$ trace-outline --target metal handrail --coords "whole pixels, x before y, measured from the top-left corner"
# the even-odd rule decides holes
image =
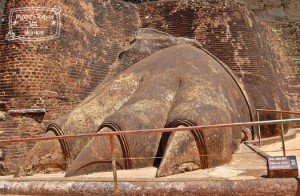
[[[244,126],[249,127],[257,125],[265,125],[274,124],[289,123],[300,122],[300,118],[296,118],[292,119],[275,120],[257,121],[252,122],[232,123],[222,124],[210,125],[192,126],[188,127],[168,128],[155,129],[133,130],[129,131],[111,132],[102,132],[83,134],[76,134],[57,136],[48,137],[26,138],[14,139],[4,140],[0,140],[0,144],[5,144],[19,142],[26,142],[43,141],[47,140],[66,139],[76,139],[82,137],[106,136],[114,136],[121,135],[138,134],[159,133],[166,132],[183,131],[198,130],[203,131],[201,130],[206,130],[218,128],[222,128],[239,127]]]
[[[265,109],[256,109],[256,111],[263,112],[278,113],[287,114],[300,115],[300,112],[289,111],[283,110],[279,110]]]
[[[14,139],[4,140],[0,140],[0,144],[6,144],[18,142],[27,142],[40,141],[62,139],[72,139],[84,137],[105,136],[109,136],[110,138],[111,151],[113,176],[114,184],[114,195],[118,196],[119,192],[117,178],[116,159],[115,154],[115,150],[114,137],[119,135],[140,134],[156,133],[169,132],[181,131],[200,130],[200,131],[213,129],[216,128],[224,128],[235,127],[260,125],[277,124],[300,122],[300,118],[296,118],[294,119],[275,120],[261,121],[249,122],[235,123],[221,124],[211,125],[197,126],[183,127],[173,128],[153,129],[137,130],[117,132],[110,132],[82,134],[65,135],[59,136],[48,137],[28,138]]]
[[[289,114],[296,115],[300,115],[300,112],[296,112],[283,110],[279,110],[265,109],[256,109],[257,121],[260,121],[260,112],[271,113],[280,114],[280,120],[284,119],[283,118],[283,114]],[[280,124],[281,128],[281,137],[282,143],[283,155],[286,156],[285,140],[284,137],[284,127],[282,123]],[[259,147],[261,147],[261,128],[259,124],[258,127],[258,131],[259,143]]]

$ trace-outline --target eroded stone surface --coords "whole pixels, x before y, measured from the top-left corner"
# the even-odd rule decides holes
[[[226,67],[207,52],[187,44],[183,44],[170,47],[159,51],[131,66],[120,75],[104,83],[96,91],[65,117],[58,120],[57,124],[65,134],[76,133],[102,132],[102,127],[106,127],[114,131],[139,130],[156,128],[199,125],[210,124],[220,124],[228,122],[238,122],[249,121],[251,116],[248,102],[234,76]],[[233,140],[240,140],[241,134],[239,128],[228,129],[187,132],[188,136],[178,137],[173,133],[161,142],[161,134],[126,135],[118,141],[125,150],[119,159],[126,158],[131,160],[126,169],[145,167],[154,165],[155,156],[161,153],[165,160],[158,176],[168,175],[184,171],[212,167],[227,163],[231,160],[233,148]],[[73,164],[77,164],[77,169],[88,167],[92,164],[84,161],[90,154],[97,153],[99,158],[98,171],[102,171],[104,167],[104,162],[109,158],[109,154],[104,156],[110,149],[107,143],[99,138],[93,146],[93,139],[89,144],[89,150],[80,152],[87,143],[82,140],[69,140],[68,144],[72,159],[76,159],[71,163],[72,171],[67,170],[67,176],[74,174]],[[200,159],[194,159],[197,155]],[[194,147],[196,151],[191,151]],[[172,150],[174,154],[169,154]],[[176,165],[171,165],[172,161]]]
[[[132,41],[133,36],[140,26],[156,28],[169,33],[174,36],[180,36],[194,38],[206,48],[229,66],[241,80],[249,95],[255,102],[253,109],[260,107],[283,109],[288,109],[288,104],[292,110],[299,110],[299,75],[298,40],[299,28],[297,23],[281,23],[267,24],[255,19],[254,15],[245,7],[241,1],[160,1],[136,5],[119,1],[108,1],[104,0],[84,2],[80,1],[65,1],[49,0],[42,5],[47,7],[60,6],[63,11],[62,17],[63,25],[61,38],[54,41],[42,43],[1,43],[2,53],[1,69],[0,82],[2,87],[0,109],[3,101],[7,109],[15,109],[43,107],[47,108],[47,112],[43,122],[34,122],[24,117],[8,118],[0,124],[2,140],[12,137],[30,137],[38,135],[45,129],[49,121],[67,112],[90,93],[107,74],[109,65],[118,57],[118,53]],[[142,50],[138,47],[130,52],[121,53],[119,59],[125,60],[128,56],[129,61],[121,62],[121,66],[117,66],[113,75],[117,75],[130,66],[131,62],[135,63],[161,49],[172,45],[174,38],[169,38],[165,41],[159,37],[165,37],[165,33],[161,33],[156,36],[146,35],[152,38],[142,44]],[[32,147],[33,143],[23,144],[3,146],[5,154],[5,172],[12,173],[15,169],[15,163]],[[296,1],[279,1],[270,0],[256,1],[252,0],[261,4],[266,3],[268,8],[261,9],[262,13],[269,13],[282,16],[289,20],[288,10],[297,10],[298,6],[293,6]],[[40,1],[12,1],[8,0],[5,6],[3,22],[1,28],[1,38],[7,33],[9,12],[11,8],[41,6]],[[265,129],[262,136],[274,136],[279,132],[274,129]],[[276,38],[267,39],[272,33]],[[264,116],[266,120],[275,116]],[[116,103],[117,108],[122,101]],[[89,123],[93,120],[85,119]],[[259,10],[255,13],[261,15]],[[274,74],[279,71],[280,75]]]

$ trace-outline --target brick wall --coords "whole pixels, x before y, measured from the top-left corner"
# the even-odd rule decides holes
[[[280,61],[276,61],[278,55],[272,50],[271,45],[267,40],[268,36],[267,28],[264,23],[256,19],[254,15],[249,11],[243,3],[237,3],[237,1],[203,1],[199,2],[189,1],[166,1],[158,3],[152,2],[137,5],[140,11],[142,26],[154,28],[164,31],[174,36],[179,36],[197,39],[202,45],[202,46],[228,65],[240,79],[245,88],[254,108],[289,109],[288,100],[284,93],[284,89],[288,88],[287,84],[283,81],[284,79],[277,70],[284,65]],[[270,129],[265,128],[264,135],[266,137],[278,134],[278,128],[274,132],[270,126]],[[262,116],[271,119],[276,117],[272,115]],[[290,103],[292,108],[297,109],[292,101]]]
[[[122,49],[128,46],[138,28],[143,27],[155,28],[177,37],[183,37],[196,39],[208,50],[229,66],[240,79],[248,94],[253,108],[287,109],[300,110],[299,101],[299,61],[298,31],[296,27],[291,28],[287,25],[269,24],[256,19],[252,13],[239,1],[217,1],[211,0],[195,2],[191,0],[177,1],[157,1],[135,4],[119,1],[94,0],[86,1],[49,0],[43,2],[43,7],[50,7],[59,6],[61,10],[61,34],[59,38],[47,41],[31,42],[9,41],[4,39],[8,29],[8,17],[11,9],[21,7],[40,7],[39,0],[6,0],[3,21],[0,30],[0,139],[38,136],[42,133],[49,121],[68,112],[88,95],[106,76],[109,70],[109,65],[113,63]],[[10,173],[17,167],[14,163],[19,161],[34,144],[23,144],[0,145],[0,171],[4,174]],[[34,112],[14,113],[9,111],[16,109],[31,109],[33,108],[45,108],[46,112]],[[276,135],[278,133],[266,128],[264,136]],[[283,51],[279,38],[290,46]],[[285,59],[285,51],[289,54],[289,58]],[[269,119],[275,116],[264,116]]]
[[[273,59],[280,66],[276,66],[276,70],[280,76],[285,87],[283,91],[289,100],[290,110],[296,111],[300,111],[300,81],[299,72],[300,62],[299,58],[300,52],[299,46],[300,30],[299,22],[300,18],[300,6],[299,1],[281,0],[283,1],[269,0],[246,0],[246,5],[254,12],[256,17],[262,22],[266,34],[265,38],[270,47],[274,57]],[[300,123],[292,125],[295,127],[299,127]]]
[[[129,44],[139,25],[138,20],[138,14],[134,4],[118,2],[88,1],[74,0],[70,1],[64,0],[51,0],[45,1],[41,4],[39,0],[24,0],[20,1],[8,0],[6,3],[0,35],[0,103],[2,104],[1,113],[4,118],[0,123],[0,139],[38,136],[42,134],[49,121],[68,112],[88,95],[106,76],[109,70],[109,65],[113,63],[121,50]],[[61,30],[59,38],[46,41],[23,41],[18,40],[10,41],[4,39],[9,29],[9,14],[11,9],[29,7],[47,7],[52,8],[56,6],[61,8]],[[19,161],[31,144],[14,144],[2,146],[3,159],[2,166],[4,172],[11,172],[17,165],[11,164]],[[47,113],[26,113],[27,110],[34,108],[45,108]],[[20,109],[24,111],[16,115],[10,114],[9,110]],[[39,122],[34,118],[43,119]]]
[[[272,51],[278,53],[276,60],[282,65],[278,69],[279,74],[283,79],[283,81],[286,86],[284,90],[285,94],[288,98],[290,103],[291,110],[296,111],[300,111],[300,39],[299,41],[300,35],[300,27],[299,23],[287,22],[265,22],[268,27],[268,35],[269,35],[268,39],[271,44],[272,42]]]

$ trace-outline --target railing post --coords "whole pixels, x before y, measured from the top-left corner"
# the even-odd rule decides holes
[[[261,147],[261,128],[259,124],[258,127],[258,135],[259,143],[259,147]],[[259,111],[257,109],[256,111],[257,117],[257,121],[260,121]]]
[[[119,196],[119,192],[118,188],[117,177],[116,167],[115,152],[114,152],[115,150],[114,135],[110,135],[111,152],[112,162],[113,175],[114,185],[114,194],[115,196]]]
[[[285,142],[284,135],[284,126],[282,122],[281,125],[281,136],[282,142],[283,156],[286,156]],[[283,120],[283,113],[280,112],[280,120]]]

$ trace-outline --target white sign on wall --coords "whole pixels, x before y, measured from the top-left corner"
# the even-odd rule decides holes
[[[60,14],[61,10],[57,7],[52,8],[44,7],[26,7],[22,8],[14,8],[10,10],[9,21],[9,31],[6,35],[6,40],[11,41],[15,40],[26,41],[42,41],[54,39],[58,38],[60,35],[61,21]]]

